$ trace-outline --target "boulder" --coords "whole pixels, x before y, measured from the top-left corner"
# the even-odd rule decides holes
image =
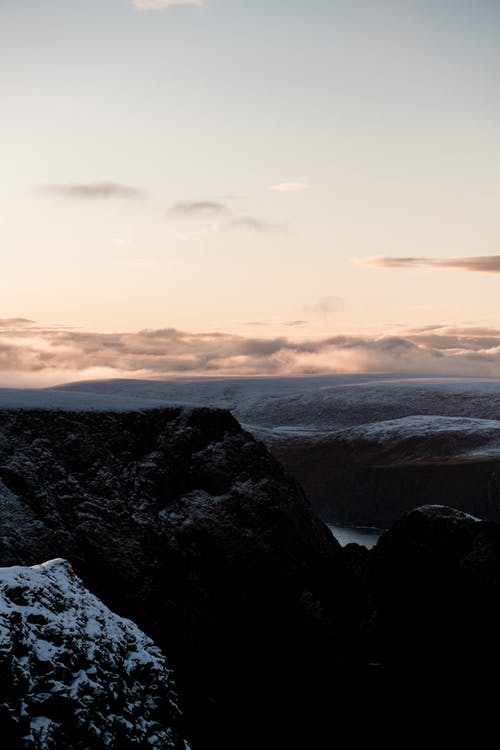
[[[132,622],[117,616],[86,590],[67,562],[57,559],[37,566],[0,568],[0,722],[3,746],[12,750],[51,750],[58,747],[67,750],[105,750],[111,748],[127,750],[183,750],[187,748],[180,734],[180,715],[173,680],[162,653]]]

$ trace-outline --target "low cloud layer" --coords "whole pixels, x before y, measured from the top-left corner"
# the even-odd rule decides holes
[[[35,323],[32,320],[24,318],[18,317],[20,318],[0,318],[0,328],[11,328],[13,327],[29,325]]]
[[[132,200],[145,198],[146,194],[142,189],[127,185],[110,181],[97,181],[86,183],[71,183],[48,185],[38,188],[38,192],[55,195],[66,199],[77,200],[125,199]]]
[[[490,255],[488,256],[470,256],[446,258],[412,257],[374,256],[370,256],[355,260],[356,264],[380,268],[432,268],[458,270],[462,271],[495,274],[500,273],[500,255]]]
[[[412,330],[398,336],[364,336],[338,335],[316,339],[240,336],[218,332],[189,333],[172,328],[115,333],[97,333],[55,326],[43,326],[14,318],[6,320],[0,327],[0,385],[31,384],[46,384],[93,377],[166,377],[182,375],[264,375],[309,374],[333,372],[389,372],[490,377],[500,377],[500,330],[492,328],[459,328],[436,326]]]

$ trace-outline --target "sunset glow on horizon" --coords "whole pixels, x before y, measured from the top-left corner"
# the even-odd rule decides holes
[[[298,374],[387,371],[500,377],[500,92],[500,5],[492,0],[351,0],[88,0],[79,4],[51,0],[4,0],[0,9],[1,88],[3,101],[1,159],[0,385],[48,385],[79,378]]]

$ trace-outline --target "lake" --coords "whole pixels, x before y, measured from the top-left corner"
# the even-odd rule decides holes
[[[384,531],[385,530],[369,527],[348,527],[326,523],[327,525],[343,547],[350,543],[355,543],[366,547],[370,549],[374,546]]]

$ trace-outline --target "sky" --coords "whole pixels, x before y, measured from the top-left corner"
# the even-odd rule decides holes
[[[496,0],[53,0],[0,0],[0,89],[3,103],[0,136],[0,385],[41,385],[93,377],[150,377],[384,371],[444,373],[500,377],[500,3]]]

